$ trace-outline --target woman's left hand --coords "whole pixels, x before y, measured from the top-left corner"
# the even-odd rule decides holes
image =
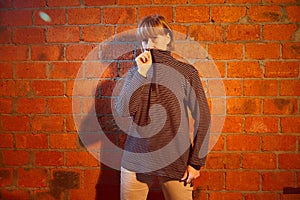
[[[200,176],[200,170],[196,170],[196,169],[189,165],[188,165],[184,175],[181,180],[184,181],[188,184],[192,183],[192,181]]]

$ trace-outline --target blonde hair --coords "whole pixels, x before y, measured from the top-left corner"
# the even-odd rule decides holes
[[[142,40],[148,39],[152,37],[154,37],[158,35],[165,35],[169,34],[170,38],[171,39],[169,44],[168,45],[168,49],[171,50],[173,46],[173,33],[170,27],[170,26],[164,17],[156,14],[157,15],[151,15],[146,17],[142,19],[138,26],[137,33],[137,37],[139,42],[144,41]]]

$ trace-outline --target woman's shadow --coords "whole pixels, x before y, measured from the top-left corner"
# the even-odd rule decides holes
[[[113,61],[105,70],[102,74],[98,83],[95,94],[94,98],[95,102],[95,109],[98,123],[100,126],[103,133],[109,141],[118,147],[124,150],[124,144],[126,139],[126,135],[117,124],[115,120],[113,115],[111,103],[113,99],[113,91],[118,81],[122,80],[122,77],[124,77],[130,67],[134,66],[134,59],[136,55],[140,53],[138,50],[133,50],[121,56]],[[95,186],[96,191],[96,195],[95,200],[104,200],[108,199],[113,200],[120,200],[120,171],[116,169],[110,167],[100,162],[100,171],[97,183]],[[152,186],[149,191],[147,200],[163,200],[164,198],[161,190],[157,181]],[[97,144],[104,141],[96,141],[100,138],[95,136],[96,140],[94,139],[88,142],[89,144],[85,141],[80,140],[85,138],[79,138],[82,146]],[[89,129],[90,126],[94,126],[91,123],[89,118],[86,118],[81,124],[81,129]]]

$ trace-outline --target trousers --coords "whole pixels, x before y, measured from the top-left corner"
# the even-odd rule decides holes
[[[121,195],[121,200],[146,200],[148,195],[149,189],[153,180],[150,176],[144,176],[135,172],[130,171],[124,168],[121,168],[121,186],[120,190],[121,192],[120,197]],[[190,184],[186,184],[177,180],[171,180],[164,177],[158,177],[158,178],[165,200],[193,200],[192,196],[193,188]]]

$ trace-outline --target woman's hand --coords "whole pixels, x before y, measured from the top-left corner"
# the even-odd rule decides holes
[[[188,184],[192,183],[194,179],[198,178],[200,175],[200,170],[196,170],[196,169],[189,165],[188,166],[183,177],[182,177],[181,181],[185,181],[186,184]]]
[[[138,68],[138,71],[142,76],[146,77],[146,75],[148,71],[152,64],[152,59],[150,51],[145,51],[139,55],[135,60],[137,64]]]

